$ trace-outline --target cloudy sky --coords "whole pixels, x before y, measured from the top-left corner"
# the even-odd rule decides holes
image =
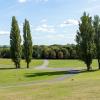
[[[88,12],[92,16],[96,14],[100,15],[100,0],[0,0],[0,45],[9,45],[9,36],[11,25],[11,20],[12,16],[16,16],[16,17],[18,21],[21,32],[21,35],[23,35],[22,30],[22,26],[25,18],[26,18],[30,21],[32,37],[33,37],[33,44],[37,44],[39,45],[43,44],[47,45],[54,44],[60,44],[75,43],[75,38],[76,32],[78,28],[78,22],[81,16],[84,11]]]

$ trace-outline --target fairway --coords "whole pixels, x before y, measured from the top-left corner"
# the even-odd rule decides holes
[[[14,68],[11,61],[7,59],[1,59],[0,62],[1,65],[0,66],[1,67],[0,74],[0,100],[100,100],[100,96],[99,92],[100,88],[100,71],[95,71],[87,72],[85,71],[80,73],[74,74],[68,73],[66,69],[66,71],[62,71],[44,70],[46,69],[39,70],[33,69],[37,66],[39,66],[43,64],[43,60],[33,60],[31,64],[29,65],[33,65],[29,68],[31,69],[25,69],[25,67],[24,67],[21,69],[15,70],[17,69],[10,69],[10,67],[13,68]],[[66,67],[68,68],[72,67],[77,69],[78,68],[80,67],[82,69],[86,68],[83,63],[77,60],[48,60],[49,62],[49,68],[51,67],[56,68],[60,68],[60,66],[66,68]],[[98,61],[94,60],[92,66],[96,67],[97,62]],[[24,61],[22,61],[22,65],[25,65]],[[10,65],[9,68],[5,67],[8,65]],[[37,61],[36,62],[36,63],[33,62]],[[54,65],[54,66],[51,65],[55,64]],[[6,65],[5,64],[6,61]],[[3,65],[4,63],[4,67]]]
[[[12,69],[10,68],[15,68],[15,66],[11,59],[0,59],[0,69],[7,69],[5,68],[10,69],[8,68]],[[34,68],[35,67],[43,64],[43,60],[34,60],[36,59],[32,60],[30,64],[30,68]],[[21,68],[26,68],[26,64],[25,60],[22,60],[21,63]]]
[[[32,85],[26,86],[17,87],[9,88],[2,89],[1,87],[0,92],[0,100],[100,100],[100,96],[99,92],[100,88],[100,79],[99,74],[100,76],[100,71],[98,71],[94,72],[82,73],[72,77],[64,80],[63,81],[55,82],[57,81],[53,82],[51,82],[47,83],[49,82],[40,83]]]
[[[31,64],[30,65],[30,69],[28,69],[27,70],[25,61],[22,61],[21,63],[21,67],[22,65],[21,69],[15,69],[13,64],[11,60],[9,59],[0,59],[0,87],[14,86],[18,85],[22,84],[20,85],[28,84],[44,80],[47,80],[63,76],[68,72],[64,71],[57,71],[41,70],[36,70],[35,67],[37,67],[43,64],[43,60],[32,60]]]
[[[86,68],[86,64],[85,66],[84,62],[80,61],[81,60],[77,60],[71,59],[73,60],[49,60],[49,67],[56,68],[79,68],[83,69]],[[98,65],[97,60],[93,60],[93,62],[91,66],[94,68],[96,68]]]

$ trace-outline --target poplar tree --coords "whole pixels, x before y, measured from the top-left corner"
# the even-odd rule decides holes
[[[11,58],[15,65],[17,69],[20,68],[21,54],[21,39],[20,32],[19,28],[18,23],[15,16],[13,16],[12,19],[11,29],[10,34],[10,46]]]
[[[91,65],[93,57],[94,49],[94,28],[92,23],[92,19],[89,15],[88,13],[87,15],[85,11],[82,17],[81,16],[81,21],[79,23],[79,30],[77,31],[76,40],[79,52],[80,59],[85,62],[85,63],[87,66],[87,67],[88,72],[91,68]]]
[[[24,42],[23,45],[24,57],[26,61],[27,65],[27,68],[29,68],[29,63],[31,62],[32,58],[33,47],[32,46],[32,40],[30,26],[29,21],[25,19],[25,21],[23,27],[23,31],[24,35],[23,33]]]
[[[93,23],[95,30],[95,35],[94,39],[96,48],[96,54],[98,61],[98,67],[100,70],[100,19],[98,15],[96,15],[95,14]]]

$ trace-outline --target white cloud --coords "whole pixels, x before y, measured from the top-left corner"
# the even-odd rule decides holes
[[[48,2],[48,0],[35,0],[38,2]]]
[[[32,1],[39,2],[48,2],[48,0],[18,0],[19,3],[24,3]]]
[[[19,3],[24,3],[30,0],[18,0]]]
[[[9,35],[11,33],[8,31],[0,31],[0,35]]]
[[[47,18],[46,20],[45,18],[41,20],[41,23],[43,23],[47,22]]]
[[[89,0],[89,2],[95,2],[99,0],[97,0]]]
[[[60,27],[65,27],[67,25],[78,25],[78,20],[72,19],[69,19],[65,20],[61,25],[60,23]]]
[[[95,5],[97,6],[93,6],[85,9],[85,11],[92,12],[92,11],[96,11],[100,10],[100,5]]]
[[[55,32],[55,28],[52,26],[50,26],[44,23],[44,24],[41,25],[36,27],[34,30],[38,32],[47,32],[54,33]]]
[[[75,35],[71,34],[67,34],[61,33],[63,34],[47,34],[41,37],[41,35],[36,35],[32,38],[37,39],[44,39],[44,38],[48,40],[58,40],[71,39],[69,38],[74,39]]]

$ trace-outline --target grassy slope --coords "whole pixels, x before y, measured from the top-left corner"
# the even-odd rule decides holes
[[[100,100],[100,92],[99,94],[100,90],[100,71],[95,71],[97,72],[93,72],[83,73],[79,74],[73,77],[60,82],[48,83],[42,83],[34,85],[19,87],[12,88],[6,89],[0,89],[0,99],[3,100]]]
[[[76,60],[49,60],[49,67],[58,68],[56,67],[60,68],[58,67],[62,68],[66,67],[64,68],[68,67],[75,68],[73,67],[78,68],[78,67],[87,68],[84,66],[86,66],[82,61]],[[95,67],[99,66],[97,64],[97,60],[93,60],[92,66]]]

